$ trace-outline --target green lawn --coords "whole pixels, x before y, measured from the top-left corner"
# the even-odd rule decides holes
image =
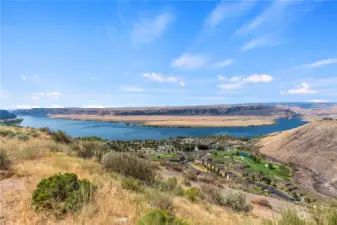
[[[255,172],[259,173],[261,172],[266,176],[271,178],[272,177],[277,179],[284,180],[290,177],[290,170],[287,166],[283,166],[278,164],[272,163],[272,169],[265,165],[270,163],[262,159],[260,159],[259,163],[258,163],[251,158],[242,157],[235,154],[235,153],[239,151],[235,149],[228,151],[217,151],[216,153],[212,153],[212,159],[215,160],[224,160],[226,165],[227,164],[232,164],[234,159],[236,162],[240,162],[250,166],[245,170],[248,172]],[[250,155],[251,153],[245,152]]]
[[[178,156],[178,155],[174,153],[170,154],[166,153],[168,154],[150,154],[149,157],[151,159],[156,159],[160,158],[158,159],[173,158],[177,158]]]

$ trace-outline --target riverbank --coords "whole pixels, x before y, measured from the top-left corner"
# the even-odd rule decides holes
[[[237,127],[262,126],[274,124],[276,117],[268,116],[270,117],[252,116],[129,116],[87,115],[79,115],[72,114],[68,115],[50,115],[51,118],[65,119],[80,120],[95,121],[118,122],[124,122],[130,125],[140,126],[157,127],[171,127],[173,128],[182,127]]]
[[[20,124],[23,120],[22,118],[14,118],[16,119],[12,119],[0,120],[0,125],[16,125]]]

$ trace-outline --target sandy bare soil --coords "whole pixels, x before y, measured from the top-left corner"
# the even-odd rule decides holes
[[[269,136],[262,139],[258,145],[260,146],[260,152],[267,155],[284,162],[291,162],[299,167],[298,171],[295,173],[295,177],[302,186],[316,190],[322,194],[337,197],[337,121],[316,121],[294,129]]]
[[[105,116],[97,115],[51,115],[50,117],[54,118],[58,118],[80,120],[106,121],[117,122],[125,122],[132,123],[139,122],[144,126],[167,127],[238,127],[255,126],[270,125],[274,123],[275,117],[244,116],[121,116],[103,115]]]

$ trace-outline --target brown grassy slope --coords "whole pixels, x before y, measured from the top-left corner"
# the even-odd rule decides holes
[[[22,141],[12,138],[0,137],[0,150],[4,150],[8,153],[12,163],[13,176],[0,181],[0,224],[12,225],[29,224],[103,224],[136,224],[137,220],[151,209],[148,198],[143,193],[136,193],[123,189],[120,182],[121,176],[115,173],[107,172],[101,167],[100,163],[93,159],[87,159],[87,160],[72,156],[71,148],[67,145],[56,143],[46,134],[39,132],[40,137],[30,137],[28,141]],[[90,203],[78,213],[70,214],[66,216],[63,220],[58,220],[52,216],[41,213],[36,213],[31,206],[31,201],[32,193],[41,179],[59,173],[69,172],[77,174],[80,179],[86,178],[98,186],[94,201]],[[194,204],[181,197],[174,197],[174,213],[179,217],[187,221],[189,225],[220,224],[237,225],[241,224],[254,225],[261,225],[262,221],[249,215],[248,216],[232,212],[228,209],[208,204]],[[0,130],[4,129],[22,133],[29,133],[33,131],[32,129],[13,128],[8,128],[0,127]],[[127,218],[129,222],[125,223],[119,222],[121,218]]]
[[[292,162],[307,170],[301,170],[296,174],[298,179],[304,186],[309,187],[314,185],[317,190],[324,194],[337,197],[337,121],[316,121],[294,129],[269,136],[261,140],[258,145],[261,146],[260,152],[282,161],[285,162]],[[314,172],[310,176],[310,171]]]

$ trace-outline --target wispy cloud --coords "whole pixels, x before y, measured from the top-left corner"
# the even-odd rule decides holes
[[[27,77],[24,75],[22,75],[20,76],[23,81],[27,80]]]
[[[222,68],[230,65],[235,61],[232,59],[228,59],[223,61],[217,62],[216,62],[212,65],[210,66],[213,68]]]
[[[227,80],[227,78],[220,74],[217,76],[218,80],[223,81]]]
[[[313,68],[314,68],[326,66],[333,64],[337,64],[337,58],[330,58],[328,59],[321,60],[308,64],[307,64],[302,67]]]
[[[229,98],[227,97],[221,97],[215,96],[211,96],[209,97],[184,97],[185,100],[207,100],[212,101],[221,100],[225,100]]]
[[[309,83],[303,82],[294,89],[290,89],[286,91],[281,91],[281,94],[314,94],[318,92],[319,91],[311,89],[311,85]]]
[[[183,54],[172,62],[171,65],[172,67],[182,69],[190,70],[199,69],[207,65],[208,59],[205,55],[199,54],[195,54],[185,53]]]
[[[276,35],[266,35],[264,36],[260,36],[253,39],[248,42],[241,47],[241,51],[246,51],[259,47],[266,47],[275,46],[282,42],[279,39]]]
[[[206,20],[206,24],[211,27],[213,27],[221,23],[226,18],[242,16],[243,14],[247,12],[255,5],[256,1],[245,1],[244,0],[234,3],[232,3],[228,1],[222,1],[218,4],[216,6],[209,15]]]
[[[42,92],[38,93],[33,93],[32,95],[32,99],[37,100],[41,97],[48,97],[55,100],[58,100],[61,95],[62,97],[62,94],[58,92],[49,92],[43,93],[45,92]]]
[[[177,77],[170,76],[166,76],[160,73],[143,73],[142,76],[148,79],[156,82],[165,83],[174,83],[181,87],[184,87],[186,85],[184,81],[183,81]]]
[[[36,105],[16,105],[15,108],[18,109],[25,109],[38,108],[42,108],[40,106]]]
[[[222,79],[226,81],[227,80],[230,82],[228,83],[223,83],[218,85],[218,89],[219,88],[223,90],[229,90],[240,89],[244,87],[245,85],[249,84],[264,83],[268,83],[272,81],[273,81],[273,77],[267,74],[254,74],[246,77],[240,76],[235,76],[228,79]]]
[[[82,108],[105,108],[105,106],[101,105],[88,105],[81,107]]]
[[[134,43],[150,43],[154,41],[160,37],[167,29],[170,23],[174,21],[174,15],[170,13],[163,13],[151,19],[147,18],[141,18],[136,22],[134,23],[131,38]]]
[[[216,61],[214,62],[205,54],[198,53],[194,54],[190,54],[192,53],[185,52],[180,56],[172,61],[171,64],[172,67],[175,68],[187,70],[195,70],[203,68],[222,68],[230,65],[235,61],[232,59],[228,59],[221,61]]]
[[[313,100],[309,100],[308,102],[317,103],[326,103],[331,102],[329,100],[321,99],[311,99]]]

